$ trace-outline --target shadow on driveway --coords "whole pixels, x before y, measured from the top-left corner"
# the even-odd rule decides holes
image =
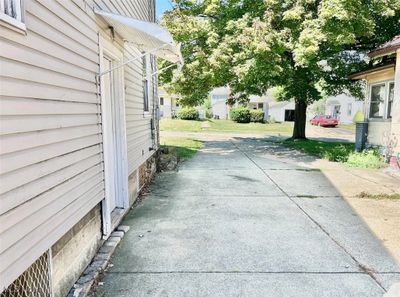
[[[190,160],[182,164],[179,172],[164,172],[157,176],[143,202],[129,213],[123,223],[131,228],[117,248],[112,260],[113,265],[104,276],[104,285],[95,289],[94,296],[195,296],[326,297],[381,297],[390,285],[400,278],[400,269],[398,264],[322,172],[303,165],[313,161],[312,157],[258,139],[244,138],[234,138],[230,140],[207,141],[202,149]]]

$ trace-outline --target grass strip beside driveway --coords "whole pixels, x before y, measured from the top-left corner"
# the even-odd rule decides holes
[[[216,120],[194,121],[189,120],[169,119],[162,119],[160,122],[160,131],[172,131],[195,132],[205,132],[228,133],[270,133],[288,135],[288,136],[292,133],[293,127],[293,123],[238,123],[228,120]],[[209,125],[209,128],[202,128],[202,123],[206,121]]]
[[[308,154],[334,162],[340,162],[344,163],[348,166],[352,167],[376,169],[386,166],[382,157],[378,151],[371,149],[356,153],[354,143],[342,142],[333,142],[314,140],[297,140],[287,139],[289,140],[277,142],[281,144],[301,151]]]
[[[354,150],[354,143],[336,142],[330,142],[314,140],[292,140],[290,139],[279,143],[299,150],[311,155],[331,161],[338,162],[346,162],[349,156]]]
[[[173,148],[176,150],[177,157],[181,159],[189,159],[195,155],[199,149],[203,146],[203,142],[199,140],[190,138],[180,137],[161,137],[160,139],[160,143],[162,147],[166,147]]]

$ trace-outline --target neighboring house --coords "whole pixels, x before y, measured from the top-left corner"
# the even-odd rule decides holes
[[[171,118],[175,117],[180,108],[180,106],[178,102],[178,97],[175,95],[171,95],[166,92],[163,88],[159,88],[159,97],[160,113],[160,117],[163,118]]]
[[[160,113],[160,117],[163,118],[174,118],[178,116],[178,113],[181,108],[181,105],[177,102],[179,102],[179,97],[175,95],[171,95],[166,92],[163,88],[159,88],[159,97]],[[199,118],[202,119],[206,118],[205,117],[205,112],[203,107],[201,106],[197,106],[196,108],[199,114]]]
[[[289,122],[294,121],[294,117],[295,103],[291,101],[282,101],[280,102],[272,101],[268,103],[267,114],[268,112],[268,120],[274,119],[275,121],[282,122]]]
[[[229,119],[229,115],[230,107],[226,102],[230,94],[230,90],[229,87],[222,87],[213,89],[210,93],[211,103],[211,110],[214,117],[218,117],[220,119]],[[264,110],[265,116],[266,120],[267,102],[269,101],[268,97],[264,96],[256,96],[252,95],[249,99],[248,107],[251,109],[260,109]]]
[[[229,112],[230,108],[228,104],[226,102],[229,96],[229,88],[225,87],[219,87],[221,88],[217,88],[213,89],[210,93],[211,103],[211,111],[212,113],[215,118],[224,119],[228,119],[229,117]]]
[[[363,110],[364,102],[345,94],[340,94],[342,95],[328,97],[326,101],[325,108],[325,114],[333,117],[339,120],[339,123],[349,124],[353,122],[353,119],[356,113]]]
[[[400,34],[398,36],[369,53],[368,55],[372,60],[372,67],[364,71],[351,75],[350,79],[364,79],[367,83],[364,113],[365,118],[368,123],[368,129],[367,144],[371,146],[377,146],[382,148],[387,156],[394,156],[400,153],[400,137]]]
[[[172,62],[180,61],[180,56],[168,32],[155,24],[155,0],[129,0],[121,1],[99,0],[41,1],[27,0],[0,1],[0,56],[0,114],[0,264],[0,296],[15,296],[16,292],[29,292],[28,296],[65,296],[95,254],[103,239],[107,238],[130,208],[141,189],[155,171],[155,152],[159,147],[157,113],[156,61],[153,55],[141,55],[149,51]],[[156,51],[162,44],[164,50]],[[120,67],[124,61],[131,61]]]

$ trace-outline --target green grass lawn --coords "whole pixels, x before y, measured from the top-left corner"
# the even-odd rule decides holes
[[[167,147],[171,148],[171,147],[176,149],[177,156],[182,159],[188,159],[194,156],[197,152],[203,145],[202,141],[190,138],[178,137],[161,137],[160,139],[160,143],[162,147]]]
[[[196,132],[200,132],[204,131],[211,132],[234,133],[268,133],[290,135],[292,132],[293,127],[293,123],[265,123],[252,123],[244,124],[238,123],[228,120],[207,120],[210,127],[203,129],[201,126],[203,122],[201,121],[193,121],[174,119],[162,119],[160,122],[160,131],[173,131]]]
[[[202,130],[201,127],[202,122],[200,121],[183,120],[173,119],[161,119],[160,122],[160,130],[163,131],[176,131],[195,132],[199,132]]]
[[[337,161],[341,162],[346,161],[349,156],[354,150],[354,143],[330,142],[311,140],[287,140],[279,143],[297,149],[306,153],[312,155],[332,161]]]
[[[335,162],[340,162],[344,163],[348,166],[352,167],[376,169],[385,166],[382,157],[379,152],[372,150],[368,150],[360,152],[355,152],[354,143],[338,142],[331,142],[312,140],[293,140],[289,139],[289,140],[279,142],[279,143],[296,149],[315,156]]]

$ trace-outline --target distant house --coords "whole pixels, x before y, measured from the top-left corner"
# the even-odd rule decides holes
[[[230,91],[229,88],[225,87],[219,87],[221,88],[217,88],[213,89],[210,93],[211,103],[211,109],[213,116],[218,118],[221,119],[228,119],[229,117],[229,112],[230,108],[228,104],[226,102],[229,96]]]
[[[365,102],[364,115],[367,120],[368,124],[367,145],[381,147],[386,154],[391,156],[398,155],[400,151],[400,55],[400,34],[392,40],[371,51],[368,56],[372,59],[372,66],[368,69],[350,76],[351,79],[364,79],[367,83],[365,98]]]
[[[229,112],[231,107],[226,103],[230,95],[230,91],[229,87],[221,87],[213,89],[210,93],[211,103],[211,107],[213,116],[222,119],[229,119]],[[259,109],[264,110],[266,116],[266,111],[268,99],[266,96],[256,96],[252,95],[249,99],[248,107],[251,109]]]
[[[343,94],[341,95],[328,97],[325,104],[325,114],[330,115],[338,119],[342,123],[352,123],[355,114],[359,111],[363,111],[363,101],[358,101],[353,97]],[[269,101],[267,108],[268,118],[273,119],[279,122],[287,122],[294,121],[295,102],[291,101]]]
[[[294,121],[294,117],[295,103],[292,101],[282,101],[280,102],[272,101],[268,103],[267,112],[269,121],[270,120],[272,119],[279,122],[289,122]]]
[[[159,88],[159,97],[160,117],[163,118],[174,118],[181,107],[178,102],[178,97],[175,95],[171,95],[166,92],[163,88]]]
[[[325,114],[333,117],[339,120],[340,123],[351,124],[356,113],[363,110],[364,102],[356,99],[356,98],[349,96],[345,94],[340,94],[342,95],[328,97],[326,101],[325,108]]]
[[[175,63],[181,60],[179,51],[168,32],[155,23],[155,0],[127,0],[123,1],[93,0],[56,1],[9,0],[0,2],[0,96],[0,196],[0,296],[65,296],[96,253],[103,239],[108,238],[135,200],[138,194],[155,171],[155,153],[159,146],[157,114],[158,104],[155,55]]]

